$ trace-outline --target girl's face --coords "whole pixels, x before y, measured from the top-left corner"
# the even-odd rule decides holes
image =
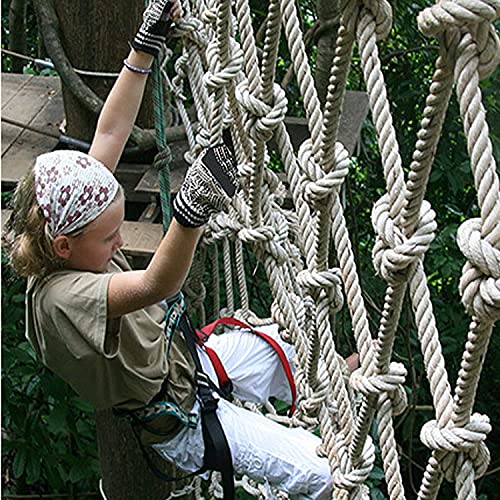
[[[66,261],[68,268],[82,270],[97,272],[102,272],[106,271],[111,260],[119,248],[124,244],[120,233],[120,229],[124,220],[125,209],[124,196],[120,194],[117,199],[110,204],[102,214],[93,221],[79,234],[75,236],[67,236],[69,245],[71,249],[70,256]]]

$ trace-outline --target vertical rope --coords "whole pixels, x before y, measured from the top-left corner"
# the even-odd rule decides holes
[[[172,160],[172,155],[167,143],[165,130],[166,126],[165,103],[164,88],[162,80],[162,74],[159,60],[156,59],[153,66],[153,86],[154,118],[156,137],[156,144],[159,151],[154,160],[154,165],[157,170],[160,189],[160,199],[162,214],[162,223],[164,232],[166,232],[171,222],[171,195],[170,172],[170,164]]]

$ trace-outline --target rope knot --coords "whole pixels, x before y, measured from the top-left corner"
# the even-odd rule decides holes
[[[159,171],[166,167],[172,162],[173,156],[170,149],[167,145],[166,147],[158,152],[155,156],[153,162],[153,166]]]
[[[479,67],[480,78],[485,78],[493,73],[499,61],[500,55],[500,42],[493,23],[500,16],[500,5],[498,0],[479,0],[472,2],[468,0],[443,0],[438,3],[423,10],[418,16],[418,27],[425,36],[437,38],[447,31],[468,30],[474,39],[480,56]]]
[[[473,462],[476,475],[476,478],[482,476],[488,468],[490,456],[489,452],[484,442],[491,429],[491,425],[488,416],[475,413],[472,415],[469,422],[464,427],[451,427],[439,428],[436,420],[432,420],[428,422],[422,427],[420,435],[421,440],[429,449],[446,452],[447,456],[443,460],[443,471],[448,480],[454,481],[460,468],[459,465],[463,460],[468,458]]]
[[[305,200],[317,209],[332,195],[335,190],[339,191],[348,172],[350,161],[345,149],[341,143],[336,143],[335,152],[335,167],[326,173],[317,162],[313,154],[312,147],[312,142],[309,138],[301,144],[298,154],[298,160],[303,172],[301,187],[303,194]]]
[[[307,293],[314,295],[313,291],[316,290],[317,292],[322,291],[331,294],[333,310],[338,310],[343,306],[342,283],[341,274],[339,268],[334,268],[323,271],[313,270],[305,270],[298,272],[297,279],[298,284],[309,292]]]
[[[215,242],[234,237],[241,228],[241,224],[237,221],[235,217],[230,217],[224,213],[218,213],[211,217],[210,218],[207,225],[207,229],[203,235],[202,243],[209,246],[215,243]]]
[[[477,218],[468,220],[461,225],[457,233],[457,244],[468,261],[464,267],[459,286],[462,301],[469,314],[474,315],[481,319],[492,321],[500,320],[500,250],[482,236],[481,231],[481,219]]]
[[[264,248],[276,261],[277,265],[281,265],[286,262],[288,255],[285,249],[281,243],[282,235],[278,234],[273,226],[262,226],[257,228],[244,228],[239,231],[238,236],[243,242],[257,244]]]
[[[376,25],[375,30],[377,40],[381,40],[387,37],[392,27],[392,21],[393,17],[392,12],[392,8],[390,4],[387,0],[362,0],[363,4],[373,17]]]
[[[366,396],[373,395],[379,395],[386,392],[390,394],[394,406],[393,410],[396,415],[403,412],[407,403],[406,393],[403,387],[406,378],[407,372],[406,368],[402,363],[392,362],[389,366],[387,373],[375,374],[370,376],[366,376],[359,370],[354,371],[350,377],[350,384],[355,390],[360,392]]]
[[[337,488],[344,489],[349,491],[362,485],[367,479],[373,467],[375,459],[375,447],[370,436],[367,437],[360,460],[355,468],[352,464],[350,458],[346,439],[339,433],[333,448],[337,461],[333,470],[333,482]]]
[[[423,425],[420,435],[421,440],[429,449],[441,451],[445,451],[457,453],[462,452],[466,452],[484,441],[491,430],[491,426],[488,415],[472,414],[469,422],[463,427],[449,427],[439,428],[436,420],[429,421]]]
[[[180,22],[176,23],[176,33],[182,36],[185,36],[195,43],[201,47],[207,47],[208,41],[204,27],[203,23],[195,17],[191,16],[185,16]]]
[[[220,66],[217,43],[213,42],[208,44],[206,53],[209,64],[209,69],[204,76],[204,82],[209,89],[214,90],[227,86],[231,80],[234,80],[240,72],[243,64],[243,52],[237,43],[230,43],[230,53],[227,65],[223,68],[220,68]]]
[[[250,116],[250,133],[253,138],[260,141],[267,142],[272,138],[274,131],[278,124],[283,122],[287,109],[287,100],[285,92],[278,84],[273,84],[273,105],[268,104],[253,94],[249,87],[248,80],[243,80],[236,88],[236,97],[242,106],[246,109]]]
[[[373,251],[373,260],[376,271],[390,284],[396,284],[407,280],[407,275],[413,264],[422,259],[434,238],[437,226],[435,220],[435,213],[428,202],[424,201],[422,205],[416,229],[410,237],[405,237],[390,215],[390,206],[389,197],[386,193],[375,205],[372,212],[372,222],[377,238]]]

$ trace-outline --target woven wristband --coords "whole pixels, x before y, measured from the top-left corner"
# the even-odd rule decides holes
[[[152,72],[152,68],[144,68],[136,66],[132,64],[126,59],[124,59],[123,62],[124,66],[129,70],[135,73],[144,74],[149,74]]]

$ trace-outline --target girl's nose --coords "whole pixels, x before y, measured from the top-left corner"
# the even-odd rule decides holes
[[[117,235],[117,240],[115,244],[116,249],[118,249],[122,247],[124,243],[123,240],[122,236],[120,231]]]

